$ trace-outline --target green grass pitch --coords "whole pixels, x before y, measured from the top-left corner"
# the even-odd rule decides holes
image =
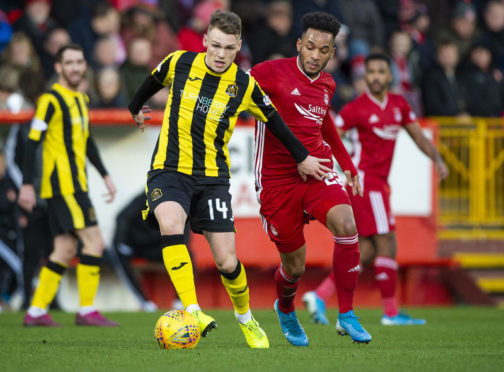
[[[323,326],[311,324],[306,310],[298,310],[298,316],[310,340],[309,348],[296,348],[287,343],[281,332],[276,316],[273,311],[254,311],[255,315],[269,336],[271,347],[266,350],[252,350],[248,348],[231,311],[207,310],[218,321],[218,328],[202,339],[195,350],[161,350],[155,342],[153,334],[154,324],[161,313],[119,313],[107,314],[111,319],[120,321],[121,327],[113,329],[77,327],[73,324],[74,314],[53,312],[55,320],[62,323],[65,327],[57,329],[37,328],[25,328],[21,325],[23,313],[0,313],[0,371],[7,371],[249,371],[333,371],[337,370],[358,371],[504,371],[504,311],[492,308],[455,307],[450,308],[420,308],[408,309],[416,317],[425,317],[428,321],[427,326],[397,327],[384,327],[379,324],[381,313],[376,309],[361,309],[357,311],[363,325],[373,336],[372,342],[367,345],[352,343],[348,336],[337,336],[334,326],[336,310],[329,310],[330,326]]]

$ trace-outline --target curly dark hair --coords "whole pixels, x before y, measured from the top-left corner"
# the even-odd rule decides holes
[[[369,61],[378,60],[385,61],[390,68],[390,60],[388,56],[384,53],[379,52],[373,53],[367,56],[365,60],[366,67]]]
[[[302,26],[303,34],[310,28],[330,33],[335,37],[339,32],[341,25],[340,21],[330,14],[329,13],[317,11],[318,12],[312,12],[305,14],[302,18]]]

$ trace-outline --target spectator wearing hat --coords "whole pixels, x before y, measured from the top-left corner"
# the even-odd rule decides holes
[[[177,34],[178,41],[182,50],[192,51],[197,53],[206,51],[206,49],[203,45],[203,37],[207,30],[209,25],[211,15],[215,10],[220,9],[220,5],[218,2],[211,0],[206,0],[195,6],[193,13],[186,26],[182,27]]]
[[[469,54],[469,63],[461,74],[461,80],[463,88],[467,110],[471,116],[484,117],[501,117],[503,109],[503,92],[502,73],[494,67],[489,43],[483,39],[475,42],[471,47]]]
[[[24,7],[24,13],[13,25],[13,29],[16,31],[23,31],[30,39],[37,53],[41,53],[43,49],[43,42],[48,32],[57,26],[56,21],[50,17],[51,7],[51,0],[26,0]]]
[[[481,35],[477,29],[477,14],[473,5],[465,2],[458,2],[454,8],[453,11],[449,29],[440,32],[439,39],[451,39],[456,45],[461,59],[465,59],[473,42]]]

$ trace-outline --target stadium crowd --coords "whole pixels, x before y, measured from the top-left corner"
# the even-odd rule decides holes
[[[326,71],[332,74],[338,86],[331,105],[335,112],[365,91],[364,60],[370,53],[384,51],[390,56],[393,75],[391,91],[402,94],[408,101],[418,116],[468,116],[497,117],[502,115],[504,94],[504,0],[445,1],[425,0],[133,0],[0,0],[0,110],[17,111],[34,108],[38,97],[56,80],[54,65],[56,52],[64,45],[73,42],[82,46],[89,65],[81,90],[90,95],[90,108],[126,108],[144,79],[167,54],[179,49],[201,52],[205,50],[202,43],[212,13],[217,9],[229,9],[241,16],[243,23],[243,45],[236,62],[245,70],[262,61],[296,55],[296,40],[300,35],[301,17],[308,12],[320,10],[333,14],[342,21],[343,27],[336,39],[336,53],[326,66]],[[30,220],[16,210],[16,177],[5,172],[3,152],[0,156],[0,207],[1,211],[0,242],[13,247],[20,241],[19,236],[24,235],[26,240],[34,236],[29,230]],[[0,293],[8,298],[18,281],[25,281],[25,297],[31,292],[31,277],[37,263],[2,256],[1,266],[10,259],[9,268],[18,268],[7,278],[7,270],[1,270]],[[12,147],[16,137],[27,131],[21,127],[10,135],[11,142],[7,146],[7,163],[12,162],[21,150]],[[152,107],[161,109],[165,107],[168,91],[163,89],[149,100]],[[3,217],[15,216],[15,221]]]
[[[253,65],[268,59],[294,56],[301,16],[309,11],[322,10],[333,14],[345,24],[336,41],[338,51],[325,69],[333,75],[338,87],[332,103],[335,111],[364,91],[363,60],[372,51],[386,51],[392,59],[393,75],[392,91],[404,94],[418,116],[442,115],[449,116],[465,115],[494,117],[502,114],[504,57],[504,2],[500,0],[447,1],[417,0],[273,0],[94,0],[90,1],[38,0],[0,1],[0,109],[18,110],[32,107],[43,90],[54,81],[54,56],[59,47],[72,41],[83,46],[87,60],[91,62],[83,88],[91,98],[90,106],[96,108],[125,107],[145,76],[164,56],[177,49],[203,51],[202,38],[212,13],[216,8],[231,9],[241,16],[244,24],[243,47],[236,62],[246,70]],[[150,102],[155,107],[163,109],[167,93],[164,89]]]

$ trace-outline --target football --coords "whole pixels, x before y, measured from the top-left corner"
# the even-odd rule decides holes
[[[201,333],[197,319],[191,314],[183,310],[171,310],[162,315],[158,320],[155,327],[154,333],[156,341],[161,348],[166,349],[192,349],[196,347],[199,341]]]

